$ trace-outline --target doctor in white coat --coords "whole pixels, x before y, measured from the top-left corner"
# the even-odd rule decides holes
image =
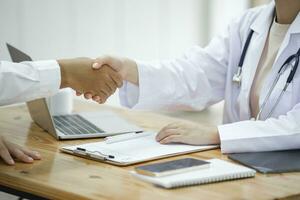
[[[105,56],[98,58],[96,68],[100,68],[104,63],[119,71],[126,81],[120,92],[121,103],[130,108],[200,110],[225,99],[223,125],[216,127],[193,123],[175,123],[168,125],[161,130],[155,139],[164,144],[175,142],[194,144],[220,144],[222,153],[268,151],[300,148],[300,69],[297,70],[300,53],[300,0],[276,0],[265,6],[250,9],[229,25],[225,33],[215,38],[204,48],[197,46],[189,50],[183,57],[174,60],[155,63],[135,61],[127,58]],[[287,79],[291,75],[292,79],[287,85]]]

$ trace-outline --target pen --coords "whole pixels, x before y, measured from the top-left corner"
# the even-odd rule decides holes
[[[144,132],[136,132],[134,133],[130,133],[114,136],[107,137],[105,138],[105,142],[106,144],[110,144],[118,142],[120,142],[133,139],[147,136],[150,134],[146,132],[142,133]]]

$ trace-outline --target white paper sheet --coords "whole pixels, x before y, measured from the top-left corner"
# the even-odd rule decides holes
[[[87,144],[65,147],[63,149],[74,151],[79,147],[85,149],[86,151],[100,156],[105,155],[113,155],[114,157],[112,161],[123,163],[134,163],[149,160],[168,155],[186,153],[195,151],[199,151],[216,148],[217,146],[213,145],[205,146],[199,146],[180,144],[170,144],[164,145],[156,142],[155,137],[156,133],[152,132],[144,137],[135,138],[110,144],[103,142],[87,143]]]

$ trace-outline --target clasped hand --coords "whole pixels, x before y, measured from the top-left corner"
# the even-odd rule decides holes
[[[118,83],[117,87],[121,87],[123,82],[121,81],[125,80],[130,82],[136,85],[138,85],[138,73],[137,66],[135,62],[135,61],[125,58],[109,56],[104,56],[96,58],[93,62],[92,67],[95,71],[108,71],[115,76],[114,81]],[[75,89],[78,96],[84,94],[85,99],[92,99],[100,103],[104,103],[107,97],[107,96],[103,95],[103,91],[102,93],[102,97],[100,93],[100,95],[96,95],[96,94],[89,91],[85,92],[80,91]]]
[[[77,95],[85,94],[84,95],[86,99],[92,99],[99,103],[104,103],[110,95],[111,96],[116,90],[116,89],[121,87],[123,82],[122,77],[117,71],[110,67],[104,65],[99,69],[93,69],[92,66],[96,61],[92,59],[86,58],[78,58],[74,59],[69,59],[57,60],[61,68],[61,88],[70,87],[75,90]]]

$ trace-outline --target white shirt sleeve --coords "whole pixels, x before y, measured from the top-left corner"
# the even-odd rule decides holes
[[[300,103],[295,105],[292,110],[287,113],[286,115],[282,115],[277,118],[270,118],[264,121],[253,121],[249,120],[232,123],[218,126],[219,133],[221,142],[221,149],[222,153],[254,152],[265,151],[285,150],[292,149],[300,149],[300,126],[299,122],[300,118]]]
[[[0,106],[16,103],[28,101],[38,98],[44,97],[52,95],[58,91],[60,86],[61,78],[60,72],[60,68],[57,62],[53,60],[47,61],[38,61],[30,62],[14,63],[6,61],[0,61]]]
[[[202,48],[198,46],[193,47],[181,58],[168,61],[157,62],[137,62],[139,77],[139,87],[133,85],[126,82],[120,91],[120,101],[122,105],[133,108],[148,109],[152,109],[156,110],[160,109],[193,110],[200,110],[208,106],[218,102],[224,99],[225,84],[229,55],[229,41],[228,33],[224,35],[214,38],[206,48]]]

